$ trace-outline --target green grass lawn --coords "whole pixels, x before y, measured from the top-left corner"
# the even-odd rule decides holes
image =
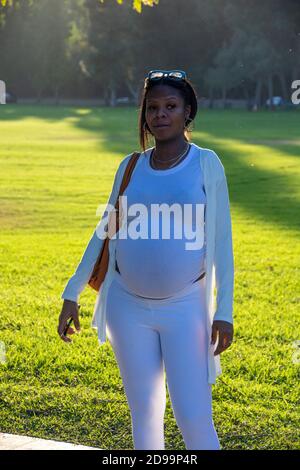
[[[62,303],[60,296],[67,281],[74,271],[98,221],[96,210],[99,204],[107,202],[115,172],[121,160],[132,151],[138,150],[137,108],[87,108],[8,105],[0,107],[0,203],[1,241],[0,339],[5,345],[7,361],[0,363],[0,431],[67,441],[109,449],[133,449],[130,414],[117,364],[109,342],[99,348],[96,331],[90,325],[96,294],[88,285],[80,297],[82,333],[69,345],[61,341],[56,330]],[[213,407],[214,421],[223,449],[299,449],[299,383],[300,355],[296,356],[293,342],[300,339],[299,323],[300,285],[299,203],[300,199],[300,112],[261,111],[257,113],[235,110],[200,110],[191,139],[195,144],[215,150],[225,166],[230,194],[235,264],[234,343],[221,357],[223,373],[213,387]],[[168,395],[165,422],[166,449],[186,449],[172,412],[170,400]]]

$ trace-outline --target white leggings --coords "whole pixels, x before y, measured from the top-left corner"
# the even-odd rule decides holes
[[[166,402],[165,372],[170,399],[175,418],[184,440],[187,449],[200,450],[220,450],[220,445],[212,417],[212,385],[208,383],[207,359],[208,339],[205,315],[205,283],[206,277],[188,286],[170,299],[152,299],[139,297],[127,291],[120,274],[116,270],[116,277],[109,288],[106,313],[107,335],[112,347],[118,364],[131,414],[133,440],[135,449],[152,450],[164,449],[164,417]]]

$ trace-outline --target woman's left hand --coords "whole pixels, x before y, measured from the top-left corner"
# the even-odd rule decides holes
[[[215,344],[218,335],[219,336],[218,345],[214,352],[214,356],[218,355],[228,348],[231,344],[233,339],[233,324],[229,322],[221,320],[213,320],[212,331],[211,344]]]

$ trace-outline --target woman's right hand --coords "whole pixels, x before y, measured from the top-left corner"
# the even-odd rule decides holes
[[[59,318],[59,322],[58,326],[57,331],[61,339],[66,342],[72,342],[72,340],[65,335],[64,336],[64,331],[66,327],[68,321],[71,316],[74,322],[75,327],[78,332],[80,332],[79,311],[79,307],[77,302],[65,299],[64,300],[62,308]],[[74,328],[69,327],[66,334],[74,334],[75,332]]]

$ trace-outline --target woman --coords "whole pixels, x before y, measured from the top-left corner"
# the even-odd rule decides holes
[[[187,250],[187,236],[163,238],[159,227],[155,237],[149,227],[158,212],[151,212],[150,223],[145,227],[145,216],[141,219],[125,216],[122,199],[122,223],[116,237],[109,240],[109,267],[97,297],[92,324],[97,329],[100,345],[106,341],[106,331],[118,363],[131,413],[134,449],[164,449],[164,415],[166,402],[165,373],[173,410],[187,449],[221,449],[212,418],[212,385],[221,371],[219,356],[231,344],[233,337],[233,320],[232,315],[234,270],[230,211],[227,184],[224,167],[214,151],[200,147],[188,140],[188,126],[195,118],[197,111],[197,99],[195,90],[183,71],[150,71],[145,81],[139,116],[140,141],[143,151],[138,160],[125,191],[127,209],[139,204],[144,208],[176,204],[177,208],[198,207],[199,211],[183,220],[184,233],[196,231],[197,244]],[[88,282],[103,242],[96,229],[74,274],[67,284],[62,295],[64,302],[59,320],[58,333],[64,341],[71,341],[64,333],[68,318],[73,317],[76,330],[80,329],[78,314],[78,296]],[[108,204],[115,204],[125,169],[131,155],[127,155],[120,163]],[[145,149],[149,133],[154,137],[155,147]],[[144,237],[133,236],[133,231],[143,224]],[[177,229],[182,218],[174,214],[171,225]],[[214,309],[214,283],[217,287],[217,310]],[[73,334],[74,330],[69,328],[68,333]]]

